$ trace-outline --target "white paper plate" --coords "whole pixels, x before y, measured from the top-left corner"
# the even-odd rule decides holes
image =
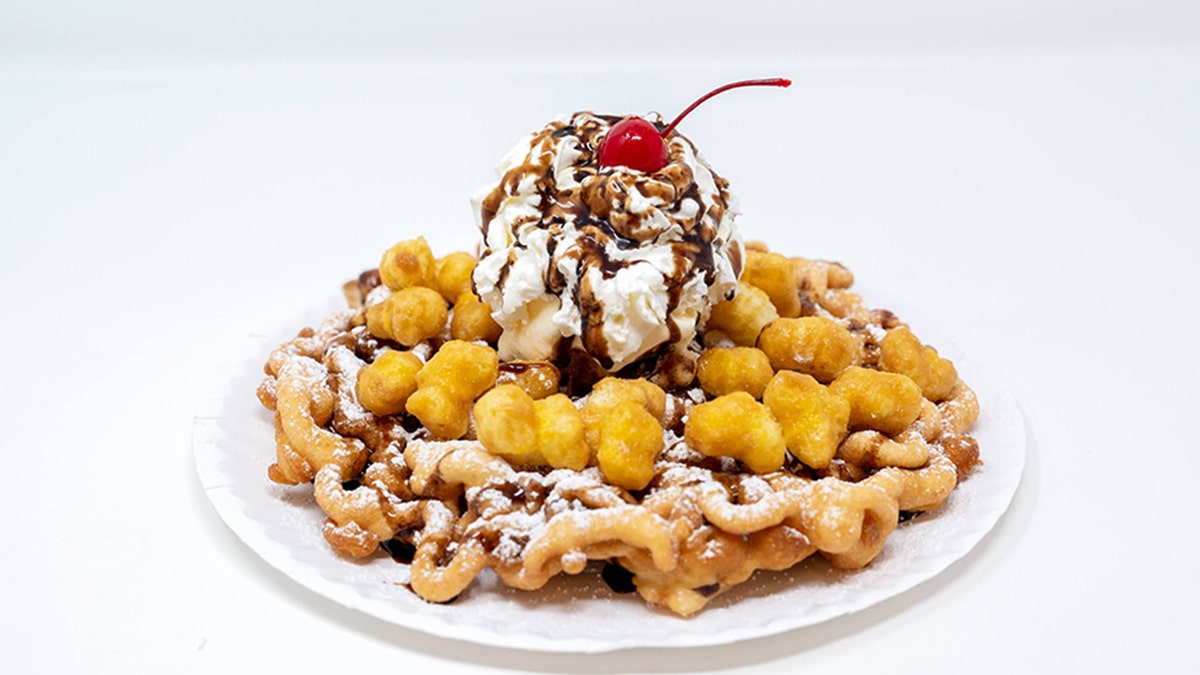
[[[213,387],[194,419],[193,446],[202,487],[221,517],[250,548],[272,566],[310,590],[346,606],[406,628],[487,645],[551,652],[597,652],[636,647],[682,647],[721,644],[780,633],[858,611],[901,593],[933,577],[970,551],[997,522],[1011,502],[1023,471],[1026,445],[1023,420],[1014,399],[988,378],[988,374],[956,358],[956,366],[980,397],[982,414],[973,431],[980,444],[983,462],[940,509],[903,524],[893,533],[881,555],[866,569],[850,572],[835,571],[816,556],[786,573],[762,573],[713,601],[700,615],[685,620],[647,605],[636,595],[614,595],[596,575],[559,576],[538,592],[509,590],[487,571],[453,605],[426,604],[406,588],[407,568],[383,554],[358,562],[338,557],[319,533],[324,516],[311,497],[311,486],[284,487],[269,482],[265,471],[275,458],[271,414],[260,406],[254,394],[268,351],[304,326],[314,325],[339,306],[340,296],[306,309],[269,332],[247,334],[229,364],[215,375]]]

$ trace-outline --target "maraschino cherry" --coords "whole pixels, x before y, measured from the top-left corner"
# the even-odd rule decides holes
[[[645,172],[658,171],[667,165],[669,157],[665,138],[688,114],[705,101],[718,94],[731,89],[750,86],[768,86],[789,87],[791,79],[781,78],[736,81],[714,89],[693,102],[661,131],[650,122],[640,117],[628,117],[613,125],[599,146],[599,162],[602,167],[623,166]]]

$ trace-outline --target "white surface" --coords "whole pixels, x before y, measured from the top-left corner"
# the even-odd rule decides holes
[[[714,22],[712,10],[685,15],[683,31],[608,64],[509,66],[499,60],[515,37],[495,15],[462,13],[466,39],[488,40],[454,65],[392,65],[434,44],[436,36],[390,51],[388,35],[408,36],[386,12],[328,24],[335,35],[382,34],[370,54],[319,41],[323,22],[253,21],[239,42],[213,28],[231,4],[179,14],[133,2],[116,3],[102,21],[25,2],[0,6],[0,179],[0,352],[7,356],[0,406],[10,478],[0,500],[14,533],[1,552],[2,649],[13,672],[329,671],[359,664],[426,672],[726,671],[839,673],[864,671],[985,672],[1187,671],[1200,667],[1191,639],[1191,609],[1200,603],[1189,522],[1199,461],[1192,435],[1200,368],[1193,357],[1200,239],[1200,49],[1194,3],[1058,2],[1021,12],[977,9],[966,20],[940,3],[922,2],[917,18],[875,23],[806,6],[776,21],[750,2],[735,22]],[[722,647],[667,652],[640,649],[584,658],[468,646],[396,628],[313,595],[260,561],[226,528],[201,494],[189,449],[191,419],[223,347],[257,317],[371,263],[387,243],[423,231],[439,251],[471,243],[466,200],[505,148],[556,112],[587,107],[613,111],[677,110],[699,92],[738,75],[795,78],[791,90],[731,93],[690,117],[686,130],[742,197],[744,231],[787,251],[843,260],[891,307],[948,355],[986,362],[1005,378],[1027,418],[1031,455],[1010,513],[976,550],[931,582],[858,614],[786,634]],[[286,46],[256,55],[253,38],[291,34]],[[196,26],[195,46],[167,31],[171,26]],[[752,64],[731,61],[747,43]]]
[[[601,5],[568,5],[552,0],[511,0],[501,3],[456,0],[424,3],[362,0],[340,3],[301,3],[290,0],[208,0],[204,3],[134,0],[10,0],[1,8],[3,51],[38,62],[171,63],[320,62],[331,60],[493,62],[500,58],[553,67],[610,67],[614,62],[695,65],[704,61],[719,64],[746,60],[910,55],[1053,52],[1130,47],[1194,47],[1200,25],[1200,5],[1190,0],[1007,0],[1000,2],[962,2],[958,0],[859,0],[855,2],[739,0],[735,6],[711,0],[648,3],[641,0],[607,0]]]
[[[339,291],[323,300],[307,298],[302,310],[266,326],[248,328],[228,363],[220,364],[196,413],[192,445],[201,486],[222,519],[251,549],[276,569],[321,596],[404,628],[478,644],[538,651],[593,653],[640,647],[700,647],[770,636],[863,610],[935,577],[967,553],[998,523],[1018,488],[1026,456],[1025,424],[1012,396],[996,383],[994,374],[960,360],[956,368],[978,395],[982,412],[973,433],[987,456],[941,507],[900,525],[891,535],[883,552],[865,569],[842,573],[815,559],[780,574],[764,574],[724,595],[688,621],[650,608],[636,596],[614,596],[592,570],[580,576],[560,576],[536,592],[510,591],[491,574],[483,573],[458,601],[447,605],[425,603],[407,589],[408,571],[383,554],[352,562],[331,550],[320,532],[326,517],[314,500],[311,486],[283,487],[266,480],[264,470],[276,460],[271,413],[255,404],[252,392],[263,377],[264,355],[305,326],[316,326],[345,303]]]

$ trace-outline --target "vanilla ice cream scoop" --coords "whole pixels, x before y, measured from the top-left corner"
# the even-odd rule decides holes
[[[742,266],[743,247],[733,227],[738,208],[725,180],[712,171],[690,141],[676,132],[666,136],[668,162],[661,169],[646,172],[623,166],[601,166],[596,155],[607,131],[623,118],[582,112],[557,118],[507,152],[497,168],[498,182],[481,189],[472,202],[485,245],[473,278],[478,295],[490,305],[503,333],[498,346],[502,359],[553,360],[566,345],[584,349],[605,369],[614,372],[645,358],[662,355],[672,348],[687,348],[714,304],[733,295]]]

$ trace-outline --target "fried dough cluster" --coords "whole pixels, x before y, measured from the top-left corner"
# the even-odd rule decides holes
[[[979,447],[967,431],[979,413],[976,396],[947,361],[888,310],[870,310],[850,288],[854,276],[840,264],[782,256],[759,244],[748,244],[746,269],[735,297],[715,306],[685,367],[678,352],[614,375],[600,374],[573,351],[557,362],[500,361],[495,348],[501,331],[469,285],[475,258],[460,252],[436,260],[423,239],[400,242],[384,255],[381,265],[344,286],[349,307],[273,350],[257,396],[274,413],[276,460],[267,470],[272,482],[311,485],[325,515],[324,537],[339,554],[357,558],[403,548],[411,551],[410,582],[413,592],[432,603],[452,601],[487,567],[512,588],[536,590],[557,574],[596,571],[601,563],[624,567],[644,600],[686,617],[761,569],[782,570],[818,553],[837,568],[860,568],[876,557],[904,514],[938,508],[979,461]]]

